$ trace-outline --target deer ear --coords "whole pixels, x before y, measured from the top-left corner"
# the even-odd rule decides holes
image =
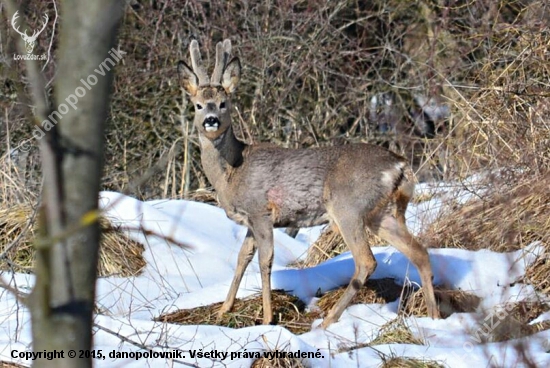
[[[224,70],[221,83],[226,92],[230,93],[234,92],[239,82],[240,78],[241,67],[239,59],[235,57],[227,64]]]
[[[181,85],[190,96],[195,96],[198,90],[199,83],[197,75],[193,71],[184,61],[180,61],[177,67]]]

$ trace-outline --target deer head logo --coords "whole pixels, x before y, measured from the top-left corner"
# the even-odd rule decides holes
[[[19,31],[19,26],[16,27],[16,21],[18,17],[18,11],[12,16],[12,26],[16,32],[20,34],[23,39],[25,43],[25,47],[28,54],[32,52],[36,44],[36,39],[45,28],[49,19],[47,14],[44,15],[44,23],[42,29],[39,31],[34,31],[32,36],[27,35],[27,30],[24,32]]]

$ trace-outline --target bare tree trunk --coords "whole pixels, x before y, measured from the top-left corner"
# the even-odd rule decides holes
[[[37,127],[46,133],[40,142],[44,180],[40,226],[42,235],[37,243],[36,284],[28,302],[32,317],[33,351],[64,351],[64,359],[47,360],[39,359],[34,362],[35,367],[92,367],[92,358],[88,355],[83,359],[79,358],[81,351],[89,351],[92,347],[92,315],[94,302],[100,231],[97,220],[98,195],[103,165],[103,137],[113,76],[112,71],[122,54],[110,51],[115,45],[117,32],[124,8],[123,0],[65,1],[61,5],[58,63],[53,104],[47,101],[42,77],[38,71],[39,65],[33,61],[27,62],[27,70],[32,87]],[[14,3],[7,0],[10,17],[16,12]],[[68,354],[72,349],[77,355],[72,360]]]

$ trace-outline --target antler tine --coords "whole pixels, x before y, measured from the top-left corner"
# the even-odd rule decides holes
[[[47,14],[45,14],[44,17],[45,19],[44,24],[42,28],[39,33],[39,34],[43,32],[47,25],[49,20],[49,18]]]
[[[231,52],[231,40],[227,39],[223,41],[223,45],[220,41],[216,46],[216,62],[214,70],[211,79],[211,83],[217,85],[221,84],[221,80],[224,69],[229,59]]]
[[[196,40],[192,40],[190,46],[190,51],[192,67],[199,80],[199,85],[209,85],[209,79],[207,73],[202,65],[200,52],[198,43]]]
[[[16,11],[13,16],[12,19],[12,26],[16,32],[23,36],[25,35],[26,37],[26,31],[28,30],[25,30],[25,33],[19,31],[19,26],[16,26],[16,21],[18,17],[19,19],[18,11]]]

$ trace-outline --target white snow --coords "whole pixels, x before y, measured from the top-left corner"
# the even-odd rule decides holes
[[[243,353],[279,350],[317,353],[323,357],[304,359],[306,365],[317,367],[376,367],[389,357],[399,356],[438,361],[448,367],[508,367],[523,366],[522,353],[538,367],[550,366],[550,331],[545,331],[520,339],[495,343],[485,342],[483,333],[488,327],[486,315],[497,321],[507,313],[505,307],[515,301],[545,300],[530,286],[519,282],[527,267],[545,248],[535,243],[520,251],[502,254],[484,250],[476,252],[456,249],[430,249],[430,255],[434,271],[434,282],[447,288],[466,290],[483,299],[476,313],[456,313],[444,320],[410,317],[403,320],[426,345],[394,344],[355,348],[374,339],[383,325],[397,318],[398,301],[386,304],[350,305],[340,319],[326,330],[315,328],[321,321],[316,321],[310,332],[297,336],[279,326],[260,326],[238,329],[215,326],[187,326],[153,322],[153,318],[165,313],[223,301],[234,273],[238,252],[247,230],[227,219],[223,210],[210,205],[182,200],[161,200],[142,202],[115,192],[101,192],[100,204],[111,221],[128,229],[129,237],[144,244],[145,270],[137,277],[111,277],[99,279],[97,283],[97,307],[103,312],[96,316],[94,333],[95,349],[101,349],[105,359],[95,359],[95,367],[181,366],[188,364],[204,367],[217,366],[248,367],[254,358],[242,357]],[[275,252],[272,280],[272,288],[289,290],[309,304],[314,303],[316,293],[347,284],[353,272],[354,264],[350,254],[346,253],[310,269],[290,269],[287,265],[304,257],[308,247],[321,234],[322,226],[310,229],[302,229],[294,240],[279,229],[274,230]],[[0,288],[0,360],[30,365],[32,361],[12,357],[13,351],[31,351],[30,313],[7,291]],[[417,271],[403,255],[390,246],[373,247],[378,266],[372,278],[392,277],[399,283],[420,283]],[[444,196],[448,189],[436,186],[436,197],[409,208],[408,223],[413,231],[417,232],[446,209]],[[238,296],[243,297],[259,292],[261,284],[256,256],[244,277]],[[146,352],[178,351],[186,358],[111,358],[108,353],[125,352]],[[3,272],[3,281],[24,293],[30,292],[34,281],[33,276]],[[213,352],[229,354],[212,358],[192,357],[190,353]],[[532,323],[550,319],[550,313],[544,313]],[[147,230],[152,235],[144,236],[140,228]],[[467,193],[456,197],[464,201]],[[430,189],[420,186],[420,193]]]

